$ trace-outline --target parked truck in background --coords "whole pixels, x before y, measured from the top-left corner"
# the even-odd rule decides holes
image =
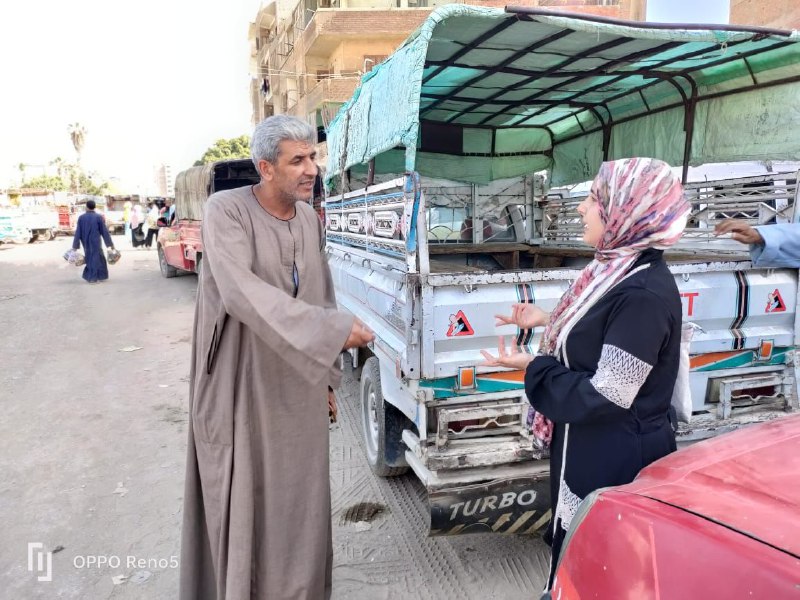
[[[48,241],[54,239],[58,232],[58,214],[54,211],[46,208],[38,209],[20,209],[9,209],[2,212],[4,218],[17,233],[15,237],[18,243],[32,243],[36,241]]]
[[[160,269],[162,276],[169,278],[177,276],[181,272],[200,272],[203,252],[201,230],[204,205],[209,196],[215,192],[255,184],[260,181],[260,177],[251,159],[237,159],[221,161],[191,168],[177,174],[175,185],[175,220],[171,226],[159,228],[158,251]],[[321,178],[317,177],[314,188],[314,195],[310,202],[317,212],[321,211]]]
[[[0,213],[0,244],[16,243],[17,244],[26,244],[30,242],[32,238],[32,232],[28,228],[21,225],[20,221],[7,214]]]
[[[107,209],[106,198],[102,196],[92,196],[86,195],[76,196],[70,195],[61,199],[57,206],[57,229],[58,233],[66,235],[73,235],[77,226],[77,219],[86,211],[86,204],[89,200],[93,200],[96,205],[96,212],[102,215],[110,232],[114,233],[118,232],[117,223],[112,222],[109,224],[106,213]],[[119,225],[123,230],[125,225],[120,222]]]
[[[37,241],[48,241],[54,238],[58,232],[58,216],[54,205],[57,197],[62,194],[48,190],[32,188],[10,189],[8,195],[11,201],[8,206],[3,207],[0,211],[6,223],[17,232],[14,236],[18,243],[31,243]]]
[[[240,187],[245,185],[258,183],[259,176],[250,158],[223,161],[190,168],[177,174],[175,185],[175,220],[171,226],[160,228],[157,243],[157,248],[161,275],[167,278],[176,277],[179,272],[192,272],[199,273],[201,269],[203,251],[201,231],[204,204],[210,195],[218,191]]]

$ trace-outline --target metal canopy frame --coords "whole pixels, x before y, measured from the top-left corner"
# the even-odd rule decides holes
[[[574,33],[565,29],[520,49],[496,65],[482,66],[468,62],[469,54],[501,35],[517,21],[510,19],[500,23],[464,46],[447,59],[425,62],[425,67],[436,66],[435,70],[423,78],[421,98],[434,100],[431,104],[420,108],[420,121],[469,127],[497,129],[526,127],[547,130],[553,140],[552,127],[559,122],[575,119],[582,132],[557,141],[561,144],[598,131],[604,132],[603,159],[608,159],[608,148],[612,126],[634,120],[645,114],[653,114],[683,106],[686,115],[684,127],[686,138],[683,160],[683,181],[687,178],[694,125],[694,115],[697,102],[790,82],[792,78],[759,84],[747,58],[794,43],[776,40],[774,44],[741,54],[734,54],[689,68],[670,71],[669,66],[712,52],[715,44],[707,41],[708,47],[681,54],[654,64],[648,68],[627,70],[611,79],[575,92],[570,96],[553,100],[542,98],[588,78],[606,75],[619,65],[642,60],[682,46],[685,42],[654,40],[652,46],[629,55],[607,61],[600,67],[579,72],[569,71],[571,77],[552,86],[543,88],[520,100],[499,100],[509,92],[520,89],[545,77],[550,77],[586,58],[598,58],[603,51],[638,40],[634,37],[620,36],[584,50],[549,68],[539,71],[511,67],[520,57],[546,50],[548,45]],[[761,27],[736,27],[717,25],[639,23],[556,11],[510,6],[505,11],[524,21],[535,21],[538,16],[561,17],[642,29],[676,29],[705,31],[710,30],[753,33],[753,38],[731,42],[726,45],[727,49],[771,36],[788,37],[791,31]],[[753,81],[753,86],[699,96],[697,83],[692,76],[693,72],[742,60]],[[483,71],[445,94],[432,93],[430,81],[449,67]],[[480,99],[458,95],[497,73],[519,76],[520,80]],[[671,82],[683,101],[651,109],[644,95],[645,90],[664,81]],[[623,81],[631,76],[654,80],[605,98],[601,102],[578,101],[579,97]],[[639,95],[645,110],[616,121],[612,119],[608,104],[625,97]],[[442,121],[425,117],[448,100],[468,105]],[[537,111],[500,125],[491,125],[491,121],[512,113],[512,108],[526,105],[542,106]],[[543,123],[531,122],[551,109],[564,106],[578,109]],[[601,124],[599,128],[585,129],[579,118],[580,113],[589,110]],[[486,115],[476,123],[456,123],[462,116],[475,114]],[[551,154],[551,150],[509,154],[518,155]],[[506,106],[498,111],[481,111],[487,105]],[[471,153],[472,156],[504,156],[508,154]],[[678,82],[682,78],[688,85],[690,94]]]
[[[475,31],[475,38],[433,30],[429,38],[419,89],[418,124],[491,131],[491,152],[447,152],[417,145],[425,153],[494,157],[542,155],[552,157],[556,146],[602,131],[602,160],[608,160],[613,127],[653,114],[683,107],[683,129],[685,136],[682,165],[685,182],[691,158],[696,108],[699,102],[800,81],[796,71],[784,73],[782,78],[759,79],[759,73],[787,65],[780,62],[786,54],[768,54],[799,43],[796,32],[762,27],[634,22],[542,9],[510,6],[484,31]],[[545,132],[551,142],[548,148],[496,153],[498,131],[534,128]],[[509,39],[524,40],[519,24],[537,22],[547,26],[517,47]],[[575,29],[575,21],[598,25],[603,41],[591,45],[585,24]],[[566,51],[553,44],[575,36],[574,50]],[[537,53],[542,55],[543,67],[532,69]],[[487,83],[494,75],[504,75],[502,83]],[[636,45],[629,54],[620,54],[626,44]],[[448,69],[464,70],[448,79]],[[493,52],[505,52],[496,61],[491,58]],[[767,63],[753,60],[767,54]],[[614,53],[604,57],[605,51],[614,49]],[[581,69],[582,60],[590,63]],[[525,58],[524,65],[514,64]],[[451,50],[446,44],[459,46]]]

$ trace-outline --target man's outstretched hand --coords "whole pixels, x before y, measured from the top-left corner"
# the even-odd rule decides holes
[[[748,244],[753,244],[764,245],[764,240],[760,233],[745,221],[737,219],[726,219],[716,225],[714,233],[718,236],[730,233],[733,239],[741,243]]]
[[[346,350],[357,347],[362,347],[373,341],[375,337],[374,333],[359,319],[356,317],[354,319],[351,331],[344,345],[343,349]]]

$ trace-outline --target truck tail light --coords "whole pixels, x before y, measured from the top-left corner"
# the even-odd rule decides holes
[[[473,365],[472,367],[459,367],[457,381],[457,390],[469,390],[477,388],[476,381],[476,369]]]

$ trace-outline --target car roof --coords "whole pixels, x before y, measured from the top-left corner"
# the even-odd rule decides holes
[[[800,415],[779,418],[700,442],[657,461],[642,471],[635,481],[618,489],[664,502],[722,524],[794,555],[800,556],[800,441]]]

